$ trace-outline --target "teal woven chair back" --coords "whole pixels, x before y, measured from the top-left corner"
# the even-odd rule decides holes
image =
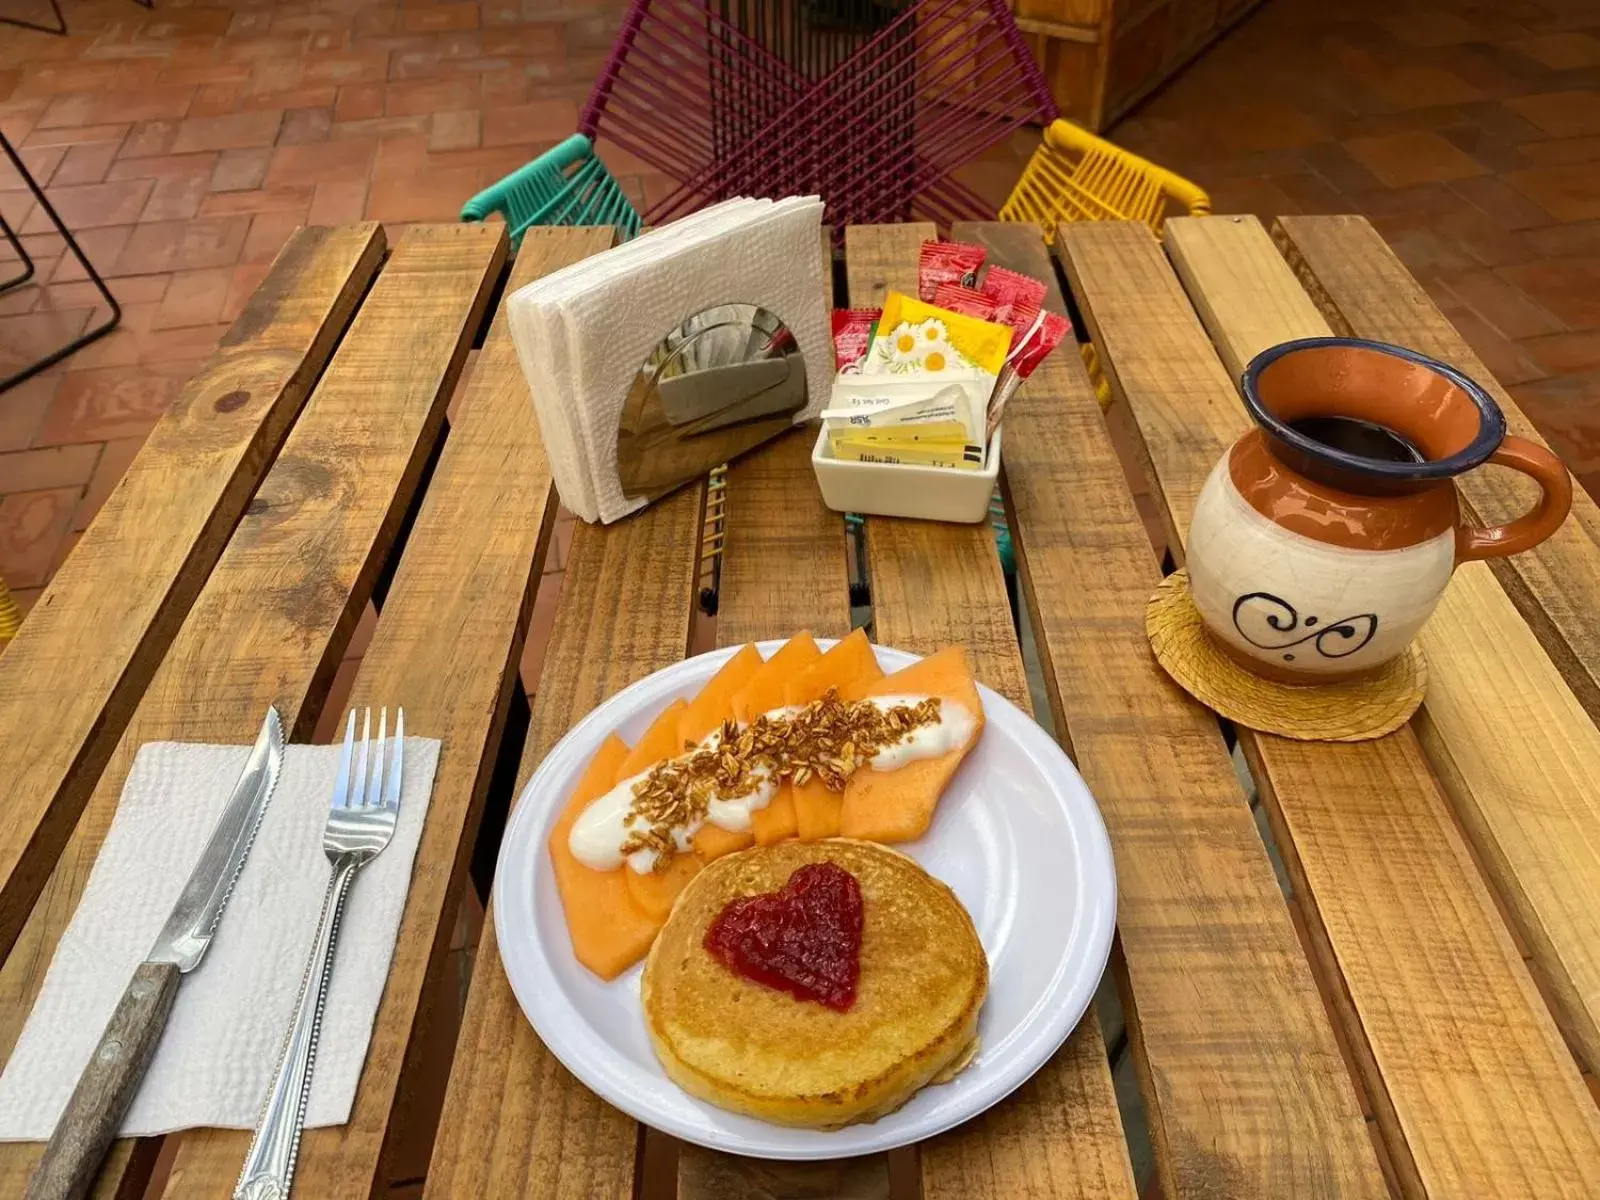
[[[513,248],[519,246],[523,233],[532,226],[616,226],[624,240],[636,235],[640,228],[640,217],[583,134],[575,134],[469,200],[460,212],[462,221],[483,221],[498,211],[509,228]]]

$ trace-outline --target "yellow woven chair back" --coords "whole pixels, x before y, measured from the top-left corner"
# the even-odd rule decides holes
[[[22,617],[19,609],[2,579],[0,579],[0,644],[15,637],[20,628]]]
[[[1136,220],[1147,224],[1159,235],[1164,220],[1172,212],[1202,215],[1210,212],[1210,199],[1199,186],[1060,118],[1046,128],[1043,139],[999,213],[1001,220],[1038,222],[1053,243],[1059,222],[1090,220]]]
[[[1054,242],[1060,222],[1095,220],[1134,220],[1147,224],[1158,236],[1169,213],[1203,215],[1210,212],[1210,198],[1199,186],[1060,118],[1046,128],[1043,139],[999,213],[1001,220],[1039,223],[1048,242]],[[1080,348],[1103,411],[1111,404],[1112,393],[1090,342]]]

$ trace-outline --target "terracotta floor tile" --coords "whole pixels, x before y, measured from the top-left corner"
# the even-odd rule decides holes
[[[269,271],[272,261],[268,259],[260,262],[241,263],[233,269],[228,292],[221,316],[222,321],[231,322],[236,320],[246,303]]]
[[[291,109],[285,112],[282,128],[277,139],[278,146],[286,145],[325,142],[330,136],[332,120],[330,107]]]
[[[1550,166],[1512,172],[1505,176],[1506,182],[1532,200],[1558,220],[1567,222],[1587,220],[1600,217],[1600,168],[1592,163],[1578,163],[1562,166]]]
[[[76,148],[72,146],[42,146],[29,148],[17,147],[19,155],[36,182],[43,186],[51,179],[69,152]],[[0,164],[0,191],[25,190],[27,185],[7,160]],[[98,146],[107,143],[86,143],[85,145]]]
[[[366,181],[370,173],[377,147],[376,139],[346,139],[325,144],[279,146],[274,150],[264,185],[271,188]]]
[[[196,271],[180,272],[174,275],[157,309],[151,328],[155,330],[214,324],[220,320],[235,270],[229,266]]]
[[[439,113],[432,116],[429,139],[430,151],[449,151],[476,148],[480,143],[480,115],[478,111],[473,111]]]
[[[388,53],[339,50],[320,54],[312,53],[305,58],[302,80],[307,84],[332,84],[340,87],[341,91],[356,85],[383,83],[387,79]]]
[[[62,382],[63,372],[58,368],[19,384],[4,394],[4,398],[0,405],[0,453],[24,449],[31,443],[33,437]]]
[[[222,151],[216,161],[210,180],[210,190],[214,192],[226,192],[256,189],[262,185],[274,150],[270,146]]]
[[[1575,90],[1516,98],[1507,102],[1508,106],[1553,137],[1562,138],[1600,134],[1600,90]]]
[[[58,166],[52,173],[44,177],[36,174],[34,178],[48,178],[53,187],[99,183],[104,181],[121,145],[120,139],[110,141],[81,143],[66,148]]]
[[[368,195],[365,215],[367,219],[389,222],[449,221],[457,218],[463,202],[478,191],[482,172],[476,168],[452,168],[432,171],[420,178],[374,181]]]
[[[140,221],[156,221],[192,218],[201,212],[202,201],[209,193],[210,177],[206,173],[188,175],[172,175],[158,179],[147,203],[140,216]]]
[[[0,500],[0,577],[4,577],[8,585],[23,589],[42,586],[47,580],[59,546],[68,533],[72,515],[83,489],[75,487],[9,495]]]
[[[107,180],[147,178],[161,178],[171,176],[210,175],[219,157],[214,151],[180,155],[162,155],[146,157],[120,157],[112,163],[107,173]]]
[[[1414,184],[1455,180],[1486,173],[1483,166],[1435,133],[1425,131],[1375,137],[1350,139],[1347,144],[1350,153],[1383,182],[1393,187],[1404,187]]]
[[[89,317],[89,309],[66,312],[44,311],[12,316],[0,317],[0,373],[7,374],[28,365],[71,340],[86,327]]]
[[[101,448],[98,443],[33,449],[0,454],[0,494],[82,486],[88,483],[99,459]]]
[[[1547,67],[1557,70],[1580,68],[1600,65],[1600,40],[1580,30],[1534,36],[1517,40],[1511,44],[1515,49]]]
[[[508,144],[541,141],[557,142],[577,131],[578,107],[574,102],[563,100],[545,100],[484,113],[481,145],[488,147]]]
[[[238,260],[248,234],[251,217],[238,215],[141,224],[137,226],[116,261],[115,270],[123,274],[155,273],[231,265]]]
[[[243,89],[243,83],[214,83],[202,85],[198,90],[188,115],[194,117],[218,116],[228,114],[236,110],[240,105]]]
[[[478,101],[478,90],[474,82],[465,79],[454,78],[450,79],[427,79],[394,83],[388,87],[385,99],[385,116],[407,116],[428,115],[448,111],[474,109]]]
[[[1600,373],[1590,372],[1557,376],[1512,388],[1512,395],[1576,475],[1592,475],[1600,470],[1600,427],[1593,416],[1600,405]]]
[[[82,531],[90,525],[109,495],[133,461],[146,440],[141,435],[111,440],[105,444],[96,467],[74,512],[71,523],[71,530]]]
[[[61,219],[73,230],[130,223],[137,220],[152,191],[153,181],[130,179],[49,189],[49,198]],[[43,210],[39,208],[21,228],[23,233],[42,233],[55,228]]]
[[[119,157],[126,159],[170,154],[177,139],[179,130],[177,121],[149,121],[136,124],[124,139]]]
[[[364,215],[368,184],[364,179],[356,182],[344,183],[324,183],[316,186],[307,218],[307,225],[335,225],[360,221]]]
[[[130,129],[130,123],[109,123],[105,124],[46,129],[34,128],[22,143],[26,146],[62,146],[119,139],[126,137]]]
[[[383,117],[385,87],[380,83],[361,83],[339,87],[332,117],[336,123]]]
[[[1527,232],[1523,236],[1534,253],[1541,257],[1553,258],[1600,254],[1600,219],[1551,227]]]
[[[216,216],[241,213],[292,212],[304,213],[310,204],[313,190],[310,185],[294,187],[271,187],[250,191],[238,191],[210,194],[201,202],[200,213],[206,216]]]
[[[1549,260],[1521,267],[1504,268],[1501,276],[1572,330],[1600,329],[1600,255]]]
[[[182,387],[186,377],[178,377],[175,370],[148,370],[132,373],[119,367],[68,372],[35,437],[35,445],[44,446],[103,441],[147,434]]]
[[[103,276],[113,273],[119,255],[130,239],[136,226],[123,225],[101,228],[89,228],[75,233],[79,248],[94,268]],[[87,279],[87,275],[74,256],[62,253],[49,279],[53,284]]]
[[[1448,185],[1451,191],[1467,199],[1475,207],[1494,220],[1502,229],[1510,231],[1539,227],[1549,223],[1549,214],[1499,177],[1485,175],[1455,180]]]
[[[1482,99],[1484,93],[1455,74],[1435,67],[1415,65],[1397,66],[1386,72],[1379,85],[1379,90],[1388,101],[1397,108],[1412,108],[1428,106],[1460,104]]]
[[[212,117],[189,118],[179,124],[176,137],[170,149],[174,153],[269,146],[275,141],[282,118],[282,112],[269,109]]]
[[[408,5],[401,14],[401,28],[408,32],[430,32],[476,30],[479,23],[478,3],[472,2],[430,4],[425,7]]]
[[[1522,349],[1539,363],[1545,375],[1558,375],[1570,373],[1600,371],[1600,332],[1586,331],[1573,333],[1559,333],[1527,339],[1520,344]]]
[[[261,213],[249,218],[226,218],[231,220],[246,219],[250,221],[249,232],[243,244],[240,259],[248,263],[269,262],[275,257],[291,233],[305,223],[304,214],[295,212],[271,212]]]
[[[1504,336],[1512,340],[1563,331],[1563,324],[1510,283],[1499,273],[1485,270],[1458,275],[1445,276],[1442,282],[1469,307]]]
[[[1520,149],[1524,158],[1536,165],[1560,165],[1572,163],[1600,161],[1600,135],[1580,138],[1560,139],[1525,144]]]

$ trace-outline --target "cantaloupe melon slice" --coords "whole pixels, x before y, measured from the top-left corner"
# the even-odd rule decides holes
[[[741,722],[748,722],[765,712],[783,705],[785,689],[788,681],[818,661],[823,655],[808,630],[793,636],[769,658],[742,689],[733,696],[732,707],[734,717]]]
[[[693,853],[676,855],[663,869],[649,873],[639,873],[625,866],[623,872],[627,878],[628,893],[633,903],[648,916],[659,923],[665,922],[677,897],[703,866]]]
[[[747,643],[719,669],[689,704],[681,716],[678,733],[681,751],[683,742],[700,742],[732,715],[732,699],[764,665],[758,650],[753,643]]]
[[[733,699],[733,715],[741,722],[750,722],[763,713],[785,705],[785,690],[789,681],[823,657],[810,632],[802,632],[790,638],[762,667]],[[797,828],[795,811],[790,786],[784,782],[768,805],[752,814],[752,827],[756,844],[767,845],[795,836]]]
[[[600,872],[585,866],[572,855],[567,841],[574,823],[585,808],[617,783],[619,768],[630,752],[626,743],[613,734],[604,742],[584,772],[548,840],[556,881],[577,960],[600,977],[609,981],[645,956],[662,922],[649,917],[630,900],[626,881],[627,869]]]
[[[619,781],[635,774],[645,771],[657,763],[683,753],[682,744],[678,736],[681,717],[689,705],[680,697],[662,710],[640,738],[620,767]]]
[[[754,644],[747,643],[717,673],[691,702],[680,723],[680,738],[685,741],[700,741],[733,715],[733,697],[763,668],[764,662]],[[707,822],[694,836],[694,852],[704,862],[750,847],[755,841],[753,832],[730,832]]]
[[[697,832],[693,840],[694,853],[706,863],[730,853],[749,848],[755,841],[753,832],[730,832],[707,821]]]
[[[917,839],[929,828],[939,797],[964,757],[981,734],[983,723],[981,702],[962,647],[950,647],[868,685],[849,689],[857,699],[877,695],[933,695],[960,704],[976,717],[974,732],[967,745],[941,756],[914,762],[892,771],[880,771],[867,767],[854,773],[847,784],[841,805],[839,835],[888,843]]]
[[[821,698],[830,688],[842,691],[848,687],[864,687],[884,676],[863,629],[858,629],[829,649],[822,658],[786,684],[785,703],[804,704]],[[796,834],[803,840],[815,840],[838,835],[842,794],[831,790],[819,779],[810,779],[806,783],[792,786],[791,792],[796,821]]]

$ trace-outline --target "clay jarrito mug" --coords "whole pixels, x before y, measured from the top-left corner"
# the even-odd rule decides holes
[[[1458,562],[1517,554],[1552,536],[1570,510],[1572,485],[1566,468],[1550,450],[1505,432],[1504,415],[1485,390],[1457,370],[1405,348],[1355,338],[1306,338],[1273,346],[1248,363],[1241,382],[1246,405],[1257,426],[1234,444],[1212,471],[1198,498],[1186,548],[1191,595],[1211,637],[1236,662],[1265,677],[1296,683],[1324,682],[1368,673],[1404,650],[1431,614]],[[1487,462],[1522,471],[1537,480],[1543,494],[1533,511],[1503,526],[1483,527],[1465,523],[1453,479]]]

